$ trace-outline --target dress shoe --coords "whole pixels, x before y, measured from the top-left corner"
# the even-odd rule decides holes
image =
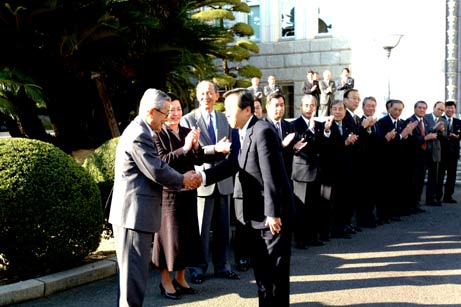
[[[249,261],[245,259],[240,259],[237,264],[236,269],[239,271],[244,272],[249,270]]]
[[[178,292],[172,293],[166,292],[166,291],[162,284],[160,282],[159,286],[162,297],[163,295],[166,298],[176,300],[180,298]]]
[[[180,284],[179,283],[175,278],[172,282],[173,284],[173,285],[180,294],[196,294],[197,292],[194,288],[190,287],[185,287]]]
[[[453,204],[458,202],[452,198],[448,198],[450,199],[444,199],[443,202],[446,203],[453,203]]]
[[[391,218],[390,216],[390,221],[397,222],[402,221],[402,219],[400,217],[396,216],[392,216]]]
[[[319,237],[321,241],[326,242],[330,241],[330,235],[328,234],[320,234]]]
[[[349,234],[355,234],[358,232],[350,225],[345,225],[344,228],[344,233],[351,235]]]
[[[192,273],[191,276],[191,282],[195,284],[199,284],[203,283],[204,279],[204,275],[199,273]]]
[[[219,271],[214,274],[214,277],[219,278],[224,278],[234,280],[239,280],[240,278],[240,276],[234,272],[229,270],[225,271]]]

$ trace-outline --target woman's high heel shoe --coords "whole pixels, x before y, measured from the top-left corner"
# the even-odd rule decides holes
[[[179,294],[177,292],[173,293],[166,292],[165,288],[163,286],[161,282],[159,285],[159,286],[161,294],[163,297],[171,299],[176,300],[180,298]]]
[[[186,294],[196,294],[197,292],[194,288],[190,287],[185,287],[180,284],[179,283],[175,278],[172,282],[173,284],[173,285],[179,293]]]

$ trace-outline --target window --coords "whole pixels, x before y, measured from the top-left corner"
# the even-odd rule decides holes
[[[260,40],[261,38],[260,32],[261,30],[260,5],[256,5],[254,6],[250,6],[250,12],[248,15],[248,19],[247,23],[252,27],[254,31],[254,35],[250,37],[250,39],[255,40]]]
[[[326,0],[327,1],[322,1],[318,8],[318,32],[319,34],[324,33],[331,33],[332,25],[332,17],[334,9],[334,5],[330,1]]]
[[[292,0],[282,0],[280,1],[281,23],[280,21],[281,27],[281,33],[282,37],[294,37],[295,33],[295,10],[294,1]]]

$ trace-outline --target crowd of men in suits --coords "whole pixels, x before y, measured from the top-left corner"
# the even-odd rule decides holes
[[[200,127],[201,131],[199,142],[204,151],[217,152],[216,147],[230,142],[230,151],[225,159],[221,153],[194,172],[179,174],[160,161],[155,149],[155,144],[149,142],[149,136],[162,125],[168,113],[169,101],[163,92],[148,90],[142,100],[139,116],[124,133],[117,151],[114,196],[110,219],[114,227],[120,273],[119,306],[141,306],[146,285],[151,234],[159,229],[159,219],[145,220],[160,210],[158,197],[162,185],[191,189],[199,187],[197,209],[203,254],[208,255],[210,240],[209,231],[213,229],[212,259],[215,278],[240,279],[231,269],[228,261],[229,245],[229,197],[239,199],[235,206],[237,218],[251,251],[248,261],[252,264],[258,290],[259,306],[289,306],[289,273],[291,245],[303,249],[311,245],[323,245],[332,238],[349,238],[364,227],[372,227],[400,220],[402,216],[424,212],[421,201],[424,186],[426,186],[425,205],[441,206],[442,202],[455,203],[453,197],[460,146],[461,121],[455,117],[456,105],[453,101],[437,102],[429,114],[427,102],[417,101],[414,106],[414,114],[407,119],[400,118],[405,104],[399,100],[389,100],[386,104],[388,114],[380,118],[375,117],[377,99],[370,97],[360,98],[359,90],[352,88],[345,90],[342,100],[336,100],[331,103],[328,117],[316,118],[318,102],[315,96],[308,94],[304,95],[299,106],[301,115],[291,122],[283,118],[285,113],[285,97],[280,87],[265,91],[267,115],[261,119],[254,116],[254,99],[260,97],[261,89],[237,89],[225,93],[226,115],[213,109],[219,96],[216,85],[209,81],[201,81],[197,87],[197,93],[200,97],[200,108],[184,117],[180,124],[186,127]],[[197,266],[189,268],[192,283],[203,283],[208,266],[208,256]],[[140,190],[137,186],[150,187],[151,200],[157,204],[146,208],[146,189]],[[361,104],[364,116],[354,114]]]
[[[453,197],[460,146],[461,121],[454,117],[457,105],[452,101],[435,103],[429,114],[427,102],[417,101],[414,105],[414,114],[405,120],[400,117],[405,106],[401,100],[388,100],[387,105],[388,114],[378,119],[375,114],[377,101],[374,97],[367,97],[361,101],[358,89],[349,89],[344,92],[343,99],[334,101],[330,108],[330,115],[322,120],[315,118],[317,101],[313,95],[304,95],[300,105],[300,116],[292,122],[284,121],[281,140],[294,132],[294,138],[290,139],[290,144],[283,147],[288,172],[292,180],[296,209],[296,220],[294,224],[294,239],[296,248],[305,248],[310,245],[322,245],[331,238],[348,238],[365,228],[372,228],[394,221],[400,221],[402,216],[424,212],[422,205],[422,193],[425,185],[425,204],[429,206],[441,206],[442,202],[456,203]],[[271,104],[274,99],[284,95],[276,94],[267,97],[267,105]],[[360,104],[364,114],[360,117],[354,113]],[[268,111],[267,120],[277,125]]]

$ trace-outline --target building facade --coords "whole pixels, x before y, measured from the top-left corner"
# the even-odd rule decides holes
[[[342,68],[349,68],[362,97],[373,96],[378,100],[378,113],[383,113],[385,101],[390,98],[402,100],[405,104],[403,118],[412,114],[414,103],[419,100],[427,101],[430,112],[434,103],[439,100],[450,100],[460,101],[459,92],[460,84],[458,59],[461,55],[459,48],[459,25],[458,18],[460,14],[459,0],[405,0],[370,1],[366,0],[343,1],[339,0],[246,0],[251,9],[250,14],[238,14],[236,21],[246,21],[254,27],[256,33],[250,38],[257,42],[260,48],[260,54],[252,55],[248,63],[257,66],[263,72],[262,85],[266,84],[268,75],[275,75],[278,84],[282,86],[288,99],[287,117],[294,117],[299,115],[298,105],[302,96],[301,88],[308,70],[318,71],[321,79],[324,70],[330,70],[335,81],[339,79]]]

